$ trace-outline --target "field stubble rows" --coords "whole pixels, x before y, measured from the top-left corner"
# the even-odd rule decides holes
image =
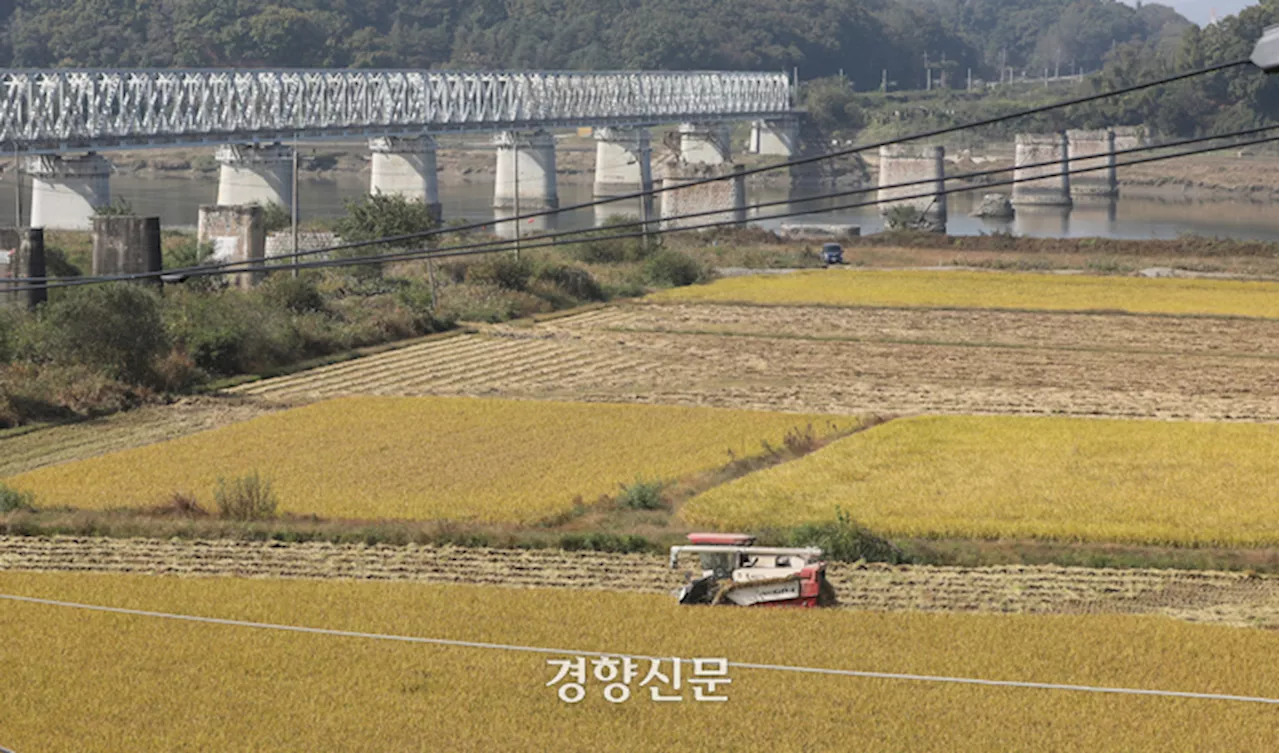
[[[409,581],[531,588],[581,589],[659,593],[678,588],[692,560],[671,571],[663,557],[657,555],[422,546],[370,546],[307,542],[198,541],[59,537],[0,537],[0,570],[126,573],[161,575]],[[831,563],[828,572],[843,607],[861,610],[1081,614],[1162,614],[1197,622],[1276,628],[1279,603],[1276,579],[1237,573],[1145,569],[1119,570],[1041,566],[1000,566],[973,568]]]
[[[926,310],[681,304],[614,306],[528,327],[498,326],[481,333],[411,347],[334,366],[238,386],[233,393],[272,400],[303,401],[355,394],[404,395],[457,394],[591,401],[659,403],[826,413],[954,413],[1100,416],[1203,420],[1275,420],[1278,383],[1274,363],[1278,347],[1274,320],[967,310]]]

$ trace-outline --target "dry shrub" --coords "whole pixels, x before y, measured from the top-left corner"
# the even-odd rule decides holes
[[[35,421],[57,420],[106,414],[137,405],[146,392],[116,380],[89,366],[20,363],[0,367],[0,426],[13,426]]]
[[[174,348],[164,355],[156,359],[153,368],[157,387],[163,391],[172,392],[184,391],[204,380],[205,375],[188,353],[181,349]]]
[[[166,502],[151,508],[150,513],[161,517],[202,518],[208,517],[209,513],[199,502],[195,495],[187,492],[174,492]]]
[[[521,291],[514,291],[491,285],[464,284],[444,286],[440,292],[439,315],[444,319],[456,321],[475,321],[495,323],[553,310],[550,303],[532,294]]]
[[[262,477],[255,471],[250,474],[235,479],[228,484],[224,478],[219,477],[214,495],[219,517],[226,519],[247,521],[270,519],[276,516],[278,501],[269,480]]]

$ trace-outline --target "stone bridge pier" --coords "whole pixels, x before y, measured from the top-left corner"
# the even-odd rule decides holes
[[[263,206],[274,203],[289,208],[292,204],[292,172],[293,148],[277,144],[259,145],[225,144],[218,147],[215,156],[221,164],[217,197],[217,204],[224,206],[256,204]]]
[[[879,166],[877,199],[881,215],[888,216],[897,206],[908,206],[919,212],[922,228],[937,232],[945,232],[947,219],[947,201],[945,192],[944,147],[904,144],[879,147]],[[914,183],[912,185],[889,188],[902,183]]]
[[[111,172],[111,163],[93,152],[79,157],[65,157],[57,155],[41,155],[30,157],[25,161],[25,169],[32,178],[30,227],[71,230],[87,230],[91,228],[96,209],[108,205],[110,201],[109,177]]]
[[[1047,134],[1017,134],[1015,141],[1015,158],[1014,181],[1011,202],[1016,206],[1025,205],[1069,207],[1071,203],[1071,182],[1068,170],[1068,146],[1066,133],[1059,132]],[[1051,163],[1037,167],[1025,166],[1042,162]]]
[[[1069,175],[1070,194],[1073,200],[1085,199],[1091,201],[1112,199],[1118,195],[1116,172],[1116,136],[1111,129],[1096,130],[1070,130],[1066,131],[1068,146],[1069,170],[1101,168]]]
[[[690,123],[682,123],[678,129],[680,140],[680,161],[687,165],[706,165],[717,166],[729,163],[731,158],[730,131],[728,125],[717,123],[710,124]]]
[[[384,137],[370,139],[369,146],[372,154],[371,165],[370,194],[385,194],[402,196],[409,200],[423,202],[438,220],[442,214],[439,197],[436,155],[437,146],[434,138],[424,135],[416,138]]]

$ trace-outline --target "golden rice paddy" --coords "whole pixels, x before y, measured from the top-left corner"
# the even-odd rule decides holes
[[[575,499],[590,502],[640,478],[669,480],[722,466],[731,459],[760,453],[764,441],[780,446],[787,431],[811,425],[818,435],[858,425],[856,418],[687,407],[564,403],[447,397],[412,398],[352,397],[318,403],[167,441],[31,471],[6,479],[11,486],[35,492],[37,506],[97,509],[161,505],[176,492],[193,493],[204,506],[213,508],[212,493],[220,477],[230,479],[257,471],[272,482],[283,512],[355,519],[390,518],[529,523],[573,507]]]
[[[602,699],[602,682],[588,681],[586,700],[572,706],[557,699],[547,655],[403,643],[176,621],[0,601],[0,667],[5,687],[0,743],[16,750],[64,751],[211,750],[568,750],[864,750],[1269,751],[1277,748],[1276,707],[1270,704],[813,675],[731,667],[726,703],[697,703],[686,685],[682,702],[656,703],[634,679],[631,699],[615,705]],[[1132,616],[1010,616],[688,608],[664,596],[407,584],[68,574],[0,573],[0,592],[156,611],[377,633],[688,658],[724,656],[731,661],[962,677],[1277,697],[1277,643],[1271,633]]]
[[[953,416],[903,418],[837,441],[806,457],[739,478],[695,497],[682,508],[682,516],[691,524],[750,530],[832,519],[838,506],[875,532],[893,536],[1001,538],[1005,537],[1189,545],[1274,546],[1277,542],[1277,429],[1275,425],[1043,418]]]
[[[1116,311],[1144,313],[1223,315],[1276,318],[1280,309],[1280,287],[1276,282],[1191,279],[1155,279],[1127,277],[956,271],[821,270],[787,274],[738,276],[719,280],[711,284],[677,288],[654,294],[648,299],[659,302],[724,302],[787,305],[810,304],[840,306],[936,307],[996,309],[1089,311]]]

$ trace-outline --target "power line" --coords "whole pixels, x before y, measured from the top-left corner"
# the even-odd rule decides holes
[[[499,239],[434,249],[420,249],[354,258],[281,264],[258,260],[231,262],[159,272],[143,272],[124,275],[73,278],[10,278],[15,282],[35,283],[48,281],[47,285],[3,288],[10,291],[28,290],[38,287],[51,288],[178,275],[187,277],[328,267],[353,266],[443,256],[457,256],[511,250],[511,240]],[[993,182],[977,186],[962,186],[893,198],[884,202],[877,200],[832,207],[823,207],[755,217],[755,221],[785,218],[860,208],[883,203],[896,202],[1042,180],[1054,176],[1041,176]],[[1261,133],[1277,127],[1272,125],[1233,132],[1075,157],[1080,162],[1109,156],[1146,152]],[[853,189],[803,198],[768,201],[742,207],[743,211],[781,205],[800,204],[878,191],[936,183],[935,177],[877,187]],[[580,228],[538,236],[531,248],[542,248],[559,244],[559,238],[591,234],[586,240],[604,240],[634,238],[638,233],[601,236],[601,228]],[[1117,162],[1114,167],[1157,161],[1245,145],[1269,142],[1270,138],[1216,145],[1207,148],[1157,156],[1135,161]],[[1065,160],[1054,159],[1011,167],[994,168],[946,177],[950,181],[989,176],[1014,170],[1059,165]],[[690,226],[650,229],[653,234],[740,224],[734,219]],[[733,209],[713,209],[661,218],[666,221],[723,215]],[[1064,171],[1070,174],[1112,169],[1112,165],[1104,164]],[[644,221],[629,221],[609,226],[604,230],[617,230],[645,225]],[[303,251],[298,256],[328,253],[329,249]]]
[[[26,603],[108,613],[215,625],[372,640],[562,656],[611,657],[651,661],[674,658],[625,653],[557,648],[352,631],[284,624],[241,620],[116,607],[6,594],[0,594],[0,599]],[[1280,699],[1242,695],[1120,687],[1097,686],[933,675],[925,675],[727,661],[727,665],[734,668],[877,679],[1113,694],[1151,696],[1251,703],[1280,704]],[[692,663],[694,659],[681,659],[682,663]]]
[[[611,203],[648,197],[662,193],[787,168],[814,163],[900,143],[939,136],[973,128],[983,127],[1019,118],[1129,93],[1239,66],[1251,64],[1251,59],[1244,59],[1208,66],[1121,88],[1074,98],[968,123],[945,127],[864,145],[742,170],[726,175],[712,176],[682,182],[678,185],[664,186],[553,209],[549,209],[515,215],[502,221],[513,222],[584,209]],[[493,223],[485,221],[363,241],[354,241],[319,249],[309,250],[311,254],[360,248],[428,237],[450,232],[460,232],[484,228]]]

